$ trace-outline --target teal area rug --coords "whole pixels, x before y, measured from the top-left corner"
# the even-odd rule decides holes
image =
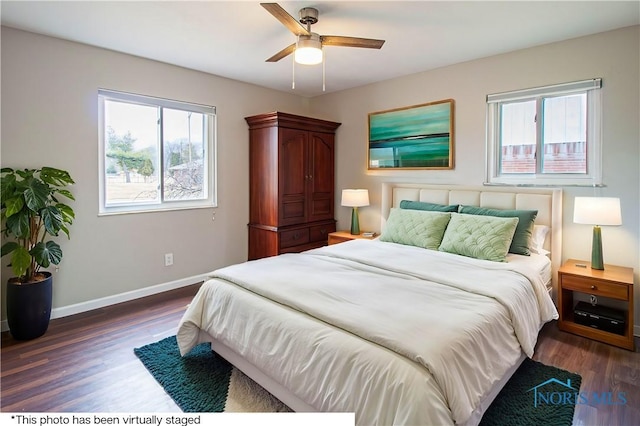
[[[222,412],[225,406],[232,369],[232,365],[211,350],[210,344],[202,344],[197,346],[184,357],[180,356],[175,335],[156,342],[133,350],[134,352],[153,376],[184,412]]]
[[[211,350],[210,344],[204,343],[196,346],[184,357],[180,356],[175,335],[156,342],[133,350],[147,369],[184,412],[288,412],[292,410],[241,372],[224,359]]]
[[[287,407],[246,377],[220,356],[211,351],[209,344],[200,344],[184,357],[180,357],[175,335],[154,343],[133,350],[149,371],[182,410],[188,412],[257,411],[288,411]],[[568,426],[572,424],[574,408],[570,395],[579,392],[581,380],[579,375],[534,361],[526,359],[499,394],[482,419],[481,426],[499,425],[504,426]]]
[[[526,358],[498,395],[483,417],[480,426],[530,426],[538,425],[555,426],[572,426],[576,395],[580,391],[581,379],[580,375]]]

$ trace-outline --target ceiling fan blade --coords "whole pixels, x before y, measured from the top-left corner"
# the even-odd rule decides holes
[[[294,52],[296,47],[296,43],[293,43],[271,57],[266,60],[266,62],[276,62]]]
[[[298,36],[301,35],[310,35],[310,32],[300,23],[284,10],[281,6],[276,3],[260,3],[262,7],[266,9],[270,13],[284,25],[293,33]]]
[[[380,49],[386,41],[382,40],[364,38],[341,36],[321,36],[321,41],[322,45],[333,46],[355,47],[362,48],[367,48]]]

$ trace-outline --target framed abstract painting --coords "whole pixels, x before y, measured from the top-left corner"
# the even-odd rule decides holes
[[[453,169],[454,163],[454,99],[448,99],[429,103],[384,111],[369,113],[368,118],[369,129],[368,154],[368,170],[395,169]]]

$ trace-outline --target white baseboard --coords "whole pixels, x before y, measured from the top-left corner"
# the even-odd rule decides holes
[[[116,304],[160,293],[198,283],[208,279],[209,274],[201,274],[169,282],[151,286],[140,289],[114,295],[92,300],[71,305],[52,309],[51,319],[60,318]],[[1,329],[3,332],[8,330],[8,324],[6,320],[1,321]]]

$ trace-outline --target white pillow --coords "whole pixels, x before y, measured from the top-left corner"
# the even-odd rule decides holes
[[[544,225],[534,225],[532,234],[530,250],[533,253],[544,255],[551,253],[549,251],[544,249],[545,240],[550,228]]]

